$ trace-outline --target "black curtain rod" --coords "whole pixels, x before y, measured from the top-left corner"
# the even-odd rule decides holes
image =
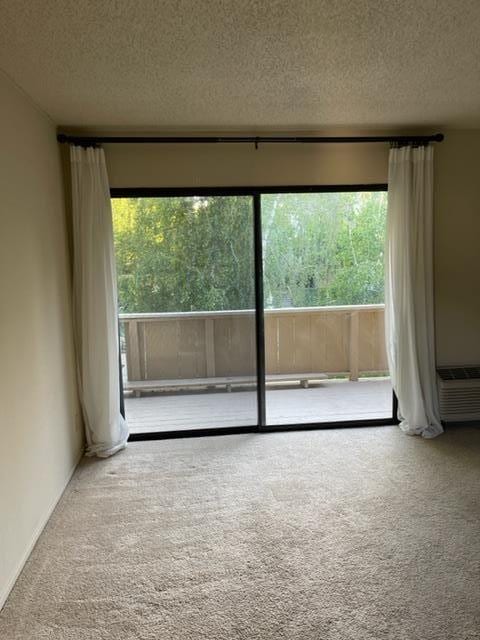
[[[433,135],[367,136],[225,136],[215,137],[209,136],[86,136],[88,137],[60,134],[56,135],[58,143],[68,143],[81,146],[94,146],[101,143],[112,144],[126,144],[130,143],[139,144],[147,143],[164,144],[198,144],[221,143],[250,143],[255,145],[267,143],[315,143],[319,144],[326,143],[379,143],[404,144],[426,144],[430,142],[441,142],[445,138],[441,132]]]

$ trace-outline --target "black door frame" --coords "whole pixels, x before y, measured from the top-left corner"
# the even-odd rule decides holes
[[[255,278],[255,322],[256,344],[257,410],[257,425],[208,428],[130,434],[129,441],[137,441],[247,433],[356,427],[397,425],[398,402],[394,392],[392,398],[392,416],[388,418],[307,423],[297,423],[277,425],[266,425],[265,359],[264,328],[263,271],[261,203],[261,196],[267,194],[314,193],[372,191],[388,191],[388,184],[369,184],[321,185],[314,185],[214,187],[128,188],[110,188],[111,198],[218,196],[251,196],[253,205],[253,219]],[[124,392],[120,365],[120,385],[121,407],[124,416]]]

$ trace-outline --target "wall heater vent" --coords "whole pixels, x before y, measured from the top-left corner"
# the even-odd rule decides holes
[[[480,366],[472,366],[460,367],[442,367],[437,369],[440,404],[440,411],[441,417],[445,422],[480,421]]]

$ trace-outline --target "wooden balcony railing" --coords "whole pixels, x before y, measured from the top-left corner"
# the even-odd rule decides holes
[[[120,320],[124,329],[126,351],[127,381],[188,380],[245,376],[255,376],[255,316],[252,310],[235,311],[132,314],[120,314]],[[351,380],[357,380],[361,374],[387,371],[384,335],[384,305],[357,305],[351,306],[269,309],[265,310],[265,333],[266,371],[268,375],[320,373],[348,375]]]

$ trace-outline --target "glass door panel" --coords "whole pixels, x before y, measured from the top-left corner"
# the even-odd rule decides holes
[[[392,390],[388,374],[384,340],[384,248],[387,195],[384,191],[363,191],[261,195],[265,323],[266,397],[266,425],[322,423],[392,418]]]
[[[133,197],[112,199],[121,334],[122,366],[126,416],[132,433],[140,433],[257,425],[253,200],[251,196],[195,196],[191,197]]]

